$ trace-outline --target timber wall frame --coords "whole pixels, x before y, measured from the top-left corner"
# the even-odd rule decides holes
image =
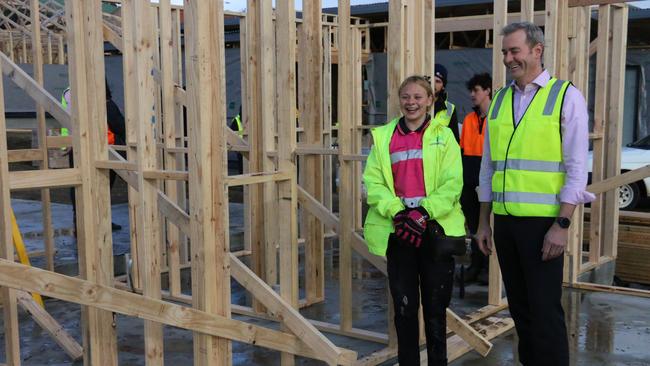
[[[40,159],[35,152],[7,152],[4,113],[0,113],[0,231],[5,239],[0,248],[0,284],[2,288],[7,365],[20,365],[16,305],[28,290],[82,305],[83,357],[87,365],[116,365],[118,355],[113,312],[145,319],[145,355],[147,364],[163,364],[162,325],[181,327],[194,331],[194,363],[204,365],[230,365],[232,339],[282,352],[282,364],[293,364],[295,355],[319,359],[331,364],[375,365],[396,356],[396,339],[393,329],[380,333],[354,328],[352,316],[352,277],[361,257],[385,274],[386,259],[369,254],[359,231],[362,223],[361,191],[362,133],[362,65],[369,34],[366,23],[350,17],[350,0],[339,0],[339,14],[335,17],[321,15],[321,1],[304,2],[302,22],[295,19],[294,0],[277,0],[275,12],[270,1],[248,0],[247,13],[230,13],[242,19],[242,86],[246,135],[243,139],[226,127],[223,1],[186,0],[184,10],[163,0],[156,7],[144,1],[122,0],[122,17],[102,15],[100,0],[67,0],[64,13],[65,40],[73,100],[69,112],[41,87],[42,74],[28,77],[2,47],[0,69],[38,103]],[[586,94],[589,53],[598,49],[597,82],[597,101],[621,101],[625,53],[626,5],[599,5],[599,36],[594,47],[589,44],[589,3],[571,8],[568,0],[546,1],[546,65],[553,74],[572,81]],[[40,189],[43,193],[45,231],[50,231],[47,188],[76,187],[80,277],[74,278],[52,272],[52,260],[44,271],[14,263],[9,227],[10,189]],[[592,209],[592,228],[600,227],[592,236],[589,254],[581,253],[582,207],[576,211],[567,257],[566,284],[587,289],[577,275],[616,258],[616,186],[650,175],[650,167],[618,176],[622,103],[600,103],[594,129],[595,163],[593,193],[605,193]],[[431,75],[434,62],[435,8],[433,0],[390,1],[389,44],[389,116],[398,115],[396,89],[403,78],[414,73]],[[448,328],[456,334],[448,339],[450,361],[473,349],[484,355],[491,349],[490,339],[514,327],[511,319],[492,316],[506,307],[496,255],[491,256],[489,304],[462,319],[448,310]],[[131,233],[132,279],[128,285],[113,276],[108,169],[115,170],[129,185],[129,209]],[[123,52],[127,146],[108,146],[106,142],[103,48],[106,39]],[[340,324],[332,324],[303,318],[297,309],[324,301],[325,237],[335,235],[339,241]],[[227,187],[245,186],[247,225],[245,251],[230,253]],[[359,359],[355,351],[335,346],[321,331],[387,344],[385,349]],[[49,170],[46,150],[72,144],[76,165],[69,169]],[[46,180],[42,172],[9,172],[9,156],[42,161],[41,169],[48,169]],[[230,276],[254,296],[252,307],[230,305]],[[245,155],[247,174],[228,176],[225,157],[228,149]],[[45,111],[71,130],[70,138],[46,137],[44,120]],[[331,159],[339,159],[339,216],[332,212]],[[230,318],[235,313],[282,322],[280,331]],[[500,29],[509,20],[506,0],[495,1],[492,29]],[[498,52],[494,52],[494,90],[505,85],[505,71]],[[41,21],[31,19],[32,50],[42,50]],[[304,245],[305,299],[299,299],[299,245]],[[192,296],[181,292],[180,271],[190,267],[192,279]],[[520,19],[533,19],[532,1],[525,1]],[[181,50],[181,9],[185,12],[185,50]],[[337,88],[337,117],[332,116],[331,88]],[[50,234],[44,235],[47,259],[54,253]],[[30,59],[41,69],[43,52],[34,52]],[[333,50],[338,64],[338,80],[332,80]],[[161,273],[169,274],[169,289],[161,290]],[[337,148],[332,148],[333,120],[337,121]],[[31,0],[31,14],[41,14],[37,0]],[[501,36],[493,37],[494,50],[500,50]],[[238,258],[250,254],[250,269]],[[181,78],[184,57],[187,77]],[[127,151],[127,159],[116,152]]]

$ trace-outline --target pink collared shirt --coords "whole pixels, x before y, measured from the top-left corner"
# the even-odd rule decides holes
[[[587,177],[587,161],[589,141],[588,134],[588,114],[587,107],[584,97],[578,89],[571,85],[567,90],[561,112],[562,148],[563,161],[566,172],[565,183],[560,192],[560,202],[576,205],[593,201],[596,195],[586,191]],[[550,78],[548,71],[544,70],[539,76],[521,90],[514,81],[510,85],[514,91],[514,111],[515,125],[519,124],[520,120],[539,88],[544,86],[549,82]],[[483,153],[479,178],[478,196],[480,202],[492,202],[492,178],[494,171],[491,159],[489,139],[489,130],[486,128]]]

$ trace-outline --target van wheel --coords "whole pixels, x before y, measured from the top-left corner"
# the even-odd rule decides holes
[[[631,184],[626,184],[619,187],[619,208],[622,210],[631,210],[635,208],[639,202],[640,198],[640,191],[639,187],[637,183],[629,183]]]

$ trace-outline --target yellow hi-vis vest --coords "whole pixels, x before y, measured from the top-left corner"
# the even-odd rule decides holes
[[[70,90],[69,86],[68,88],[66,88],[62,94],[61,99],[61,104],[63,108],[64,109],[68,110],[68,104],[66,99],[65,98],[65,94]],[[67,128],[63,127],[59,130],[61,131],[60,135],[63,136],[68,136],[69,134],[69,132]]]
[[[553,217],[558,215],[560,207],[559,193],[564,184],[566,175],[562,156],[562,142],[560,126],[561,111],[565,94],[570,82],[551,78],[545,87],[539,88],[516,128],[514,122],[513,87],[508,87],[500,90],[493,100],[488,113],[488,124],[491,156],[494,172],[492,179],[493,207],[494,213],[503,215]]]
[[[455,109],[455,105],[454,104],[447,101],[445,101],[446,109],[447,110],[441,110],[437,112],[433,118],[433,122],[441,125],[447,127],[449,126],[453,113]]]
[[[241,137],[243,137],[244,133],[244,132],[241,120],[241,116],[239,113],[234,119],[236,123],[237,127],[237,134]]]

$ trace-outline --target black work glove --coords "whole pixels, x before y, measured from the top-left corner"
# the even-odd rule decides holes
[[[396,236],[406,243],[413,245],[418,249],[421,244],[423,235],[427,226],[427,221],[429,218],[428,214],[424,208],[420,207],[407,210],[405,216],[400,224],[395,226],[396,231],[395,232]],[[395,216],[397,218],[399,214]]]

